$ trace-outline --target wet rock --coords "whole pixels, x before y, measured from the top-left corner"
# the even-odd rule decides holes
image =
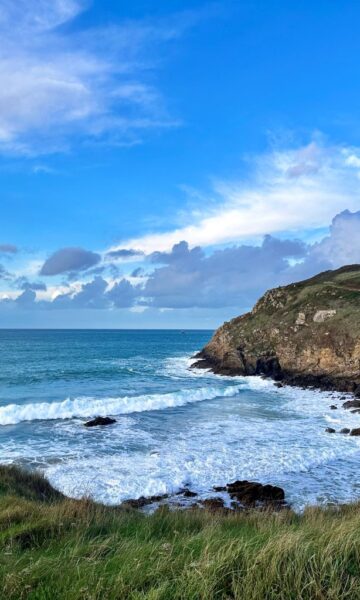
[[[201,501],[201,505],[205,508],[209,510],[214,511],[220,510],[224,508],[224,502],[221,498],[215,497],[213,498],[208,498]]]
[[[354,400],[349,400],[343,403],[343,408],[348,409],[360,409],[360,399],[352,399]]]
[[[325,432],[330,433],[336,433],[336,430],[334,428],[328,427],[325,430]]]
[[[227,490],[226,486],[213,486],[213,490],[216,492],[223,492],[227,491]]]
[[[116,423],[116,419],[113,419],[109,417],[103,417],[99,416],[85,423],[84,424],[85,427],[89,427],[102,426],[110,425]]]
[[[350,433],[350,429],[348,428],[342,428],[340,431],[341,434],[348,434]]]
[[[146,506],[160,501],[168,498],[169,496],[167,493],[162,495],[155,495],[147,497],[142,496],[137,499],[129,499],[124,501],[121,506],[126,507],[138,509],[142,508]]]
[[[336,410],[337,408],[337,406],[335,405],[330,405],[330,409],[332,410]]]
[[[186,498],[192,498],[197,496],[197,493],[194,492],[189,489],[185,489],[182,493],[182,495]]]
[[[360,428],[354,428],[356,429],[352,429],[350,433],[350,436],[360,436]]]
[[[227,484],[227,491],[232,498],[238,500],[241,504],[248,505],[254,505],[258,503],[269,504],[275,504],[284,503],[285,499],[285,494],[283,489],[277,486],[267,485],[263,485],[257,482],[251,482],[244,480],[246,481],[237,481]]]

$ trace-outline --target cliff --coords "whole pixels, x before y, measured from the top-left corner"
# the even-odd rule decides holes
[[[360,265],[351,265],[332,271],[327,271],[307,280],[267,291],[250,312],[225,323],[217,330],[209,343],[197,356],[198,360],[193,366],[201,368],[211,368],[215,373],[229,375],[264,375],[295,385],[315,385],[323,388],[360,393]]]

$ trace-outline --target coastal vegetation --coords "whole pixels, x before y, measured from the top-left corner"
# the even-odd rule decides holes
[[[29,600],[167,600],[171,599],[208,600],[214,599],[259,600],[353,600],[360,597],[360,504],[309,509],[298,515],[288,508],[280,510],[251,510],[231,512],[201,509],[171,511],[165,506],[150,516],[130,508],[105,506],[94,503],[90,499],[72,500],[55,491],[42,476],[25,472],[15,467],[1,466],[0,474],[0,597],[12,600],[24,599]]]

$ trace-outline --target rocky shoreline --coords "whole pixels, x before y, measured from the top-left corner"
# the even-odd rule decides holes
[[[339,401],[344,401],[341,407],[355,414],[360,414],[360,386],[357,381],[337,378],[335,379],[328,376],[316,376],[309,374],[286,374],[278,370],[276,375],[271,373],[260,375],[265,379],[271,379],[277,387],[283,387],[288,386],[297,387],[301,389],[310,389],[328,392],[335,392],[346,393],[348,396],[341,396]],[[236,369],[230,370],[227,368],[223,369],[212,360],[207,358],[205,352],[201,351],[192,358],[196,361],[190,367],[190,369],[206,369],[217,375],[230,376],[243,376],[243,373],[239,373]],[[360,436],[360,427],[351,429],[344,428],[338,433],[354,436]],[[328,427],[324,430],[328,433],[336,433],[335,429]],[[333,410],[337,410],[338,406],[333,404],[329,406]],[[348,399],[350,394],[353,399]]]
[[[193,491],[188,487],[184,487],[174,494],[169,494],[157,495],[146,497],[143,496],[137,499],[129,499],[120,504],[124,508],[147,510],[153,511],[164,505],[175,510],[180,509],[185,510],[202,508],[212,511],[230,512],[252,510],[269,510],[278,511],[285,508],[290,508],[285,499],[285,492],[281,487],[244,480],[238,480],[222,486],[214,486],[211,491],[211,496],[205,498],[201,497],[198,493]]]
[[[287,385],[304,389],[317,389],[321,391],[346,393],[351,394],[356,398],[360,398],[360,372],[359,379],[343,377],[334,377],[329,374],[297,373],[282,369],[278,360],[276,357],[264,358],[260,360],[257,369],[255,371],[246,372],[237,366],[232,366],[227,362],[225,363],[214,356],[207,353],[205,348],[193,356],[194,362],[190,368],[195,369],[208,370],[217,375],[230,376],[230,377],[241,376],[261,376],[274,380],[279,387]]]

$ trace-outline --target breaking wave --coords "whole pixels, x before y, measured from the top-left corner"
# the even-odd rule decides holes
[[[194,389],[186,389],[169,393],[148,395],[99,398],[87,397],[69,398],[61,402],[41,403],[31,403],[23,405],[11,404],[0,407],[0,425],[13,425],[24,421],[70,419],[83,417],[87,418],[97,416],[131,414],[129,413],[159,410],[180,406],[190,403],[214,399],[220,397],[230,397],[238,394],[242,386],[211,386]]]

